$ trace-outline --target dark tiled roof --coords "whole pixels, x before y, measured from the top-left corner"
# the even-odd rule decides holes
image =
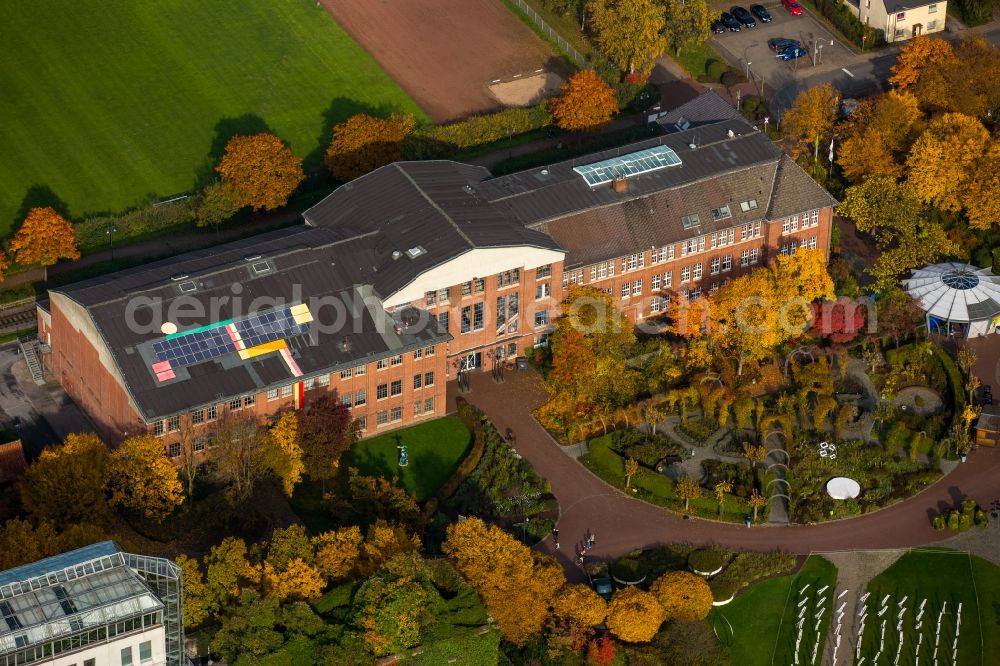
[[[766,217],[773,220],[811,209],[837,205],[838,201],[816,182],[796,163],[789,156],[782,154],[777,171]]]
[[[335,230],[301,227],[213,248],[212,252],[192,253],[147,266],[53,290],[76,301],[88,309],[142,415],[147,421],[293,381],[293,374],[276,353],[242,360],[235,352],[175,369],[176,378],[159,382],[150,368],[157,361],[151,344],[164,338],[159,329],[161,321],[171,320],[183,331],[235,318],[240,319],[260,310],[285,307],[301,302],[308,304],[315,319],[308,332],[287,338],[287,344],[304,377],[326,373],[449,339],[435,324],[413,326],[397,331],[392,317],[384,317],[378,297],[373,298],[370,286],[377,271],[366,261],[371,252],[367,237],[339,241]],[[266,260],[271,268],[258,276],[251,268],[251,264]],[[194,285],[194,290],[182,294],[180,284]],[[179,274],[188,276],[182,282],[170,278]],[[350,341],[346,352],[340,343],[346,338]]]
[[[695,127],[727,120],[737,120],[749,125],[740,113],[713,90],[709,90],[669,111],[656,120],[667,132],[681,131],[683,127],[677,127],[678,123],[691,127]]]
[[[372,234],[367,260],[378,269],[373,282],[378,293],[385,296],[398,290],[426,271],[472,249],[523,246],[557,249],[551,238],[511,220],[504,210],[490,204],[477,191],[479,183],[490,176],[486,169],[449,161],[403,162],[391,164],[344,185],[304,214],[307,223],[344,233]],[[426,252],[413,259],[405,255],[408,249],[421,247]],[[405,253],[403,258],[394,261],[393,252]]]

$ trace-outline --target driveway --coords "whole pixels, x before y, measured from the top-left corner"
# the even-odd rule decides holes
[[[45,446],[61,441],[71,432],[93,431],[90,422],[57,384],[51,382],[45,386],[38,386],[32,380],[16,344],[0,346],[0,426],[21,436],[26,456],[30,460],[36,457]]]
[[[531,411],[546,400],[545,388],[535,371],[507,372],[505,384],[495,384],[488,373],[476,373],[471,380],[472,391],[464,397],[485,411],[502,433],[508,426],[516,433],[518,451],[549,482],[560,505],[561,550],[555,551],[549,537],[537,547],[558,557],[573,580],[584,579],[583,573],[573,562],[574,549],[589,529],[598,537],[590,555],[597,558],[614,558],[635,549],[673,542],[688,542],[700,545],[717,543],[733,549],[765,551],[780,549],[794,553],[907,547],[936,542],[952,535],[948,531],[933,531],[929,519],[940,510],[958,505],[963,498],[970,496],[986,507],[1000,496],[1000,450],[981,448],[971,454],[967,463],[959,465],[938,483],[906,501],[868,515],[816,525],[747,528],[741,525],[688,518],[629,497],[599,479],[565,453],[531,415]],[[455,390],[453,381],[449,385],[449,397],[453,399]]]

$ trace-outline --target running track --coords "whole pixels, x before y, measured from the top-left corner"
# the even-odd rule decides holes
[[[860,549],[875,549],[916,546],[953,536],[951,531],[933,531],[929,518],[941,509],[956,506],[964,497],[972,497],[985,507],[1000,495],[1000,451],[981,447],[936,484],[908,500],[864,516],[816,525],[760,526],[748,529],[744,526],[692,518],[686,521],[682,516],[635,499],[606,484],[564,453],[531,415],[531,411],[547,399],[541,380],[534,371],[507,371],[505,384],[494,384],[489,373],[475,373],[471,381],[472,391],[463,397],[484,410],[502,434],[509,426],[516,435],[516,449],[549,483],[560,504],[559,526],[561,547],[557,553],[549,536],[537,548],[558,556],[572,579],[583,575],[573,561],[575,545],[581,543],[588,528],[596,535],[596,544],[588,555],[601,559],[617,557],[632,550],[672,542],[688,542],[700,545],[715,543],[734,549],[766,551],[777,549],[795,553]],[[449,383],[449,397],[454,397],[455,385]]]

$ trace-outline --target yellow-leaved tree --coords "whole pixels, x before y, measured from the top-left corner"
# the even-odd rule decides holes
[[[553,596],[566,583],[562,569],[552,559],[532,551],[495,525],[488,525],[478,518],[469,518],[463,521],[449,525],[442,549],[452,560],[455,567],[481,596],[488,611],[496,620],[505,639],[520,646],[543,628]]]
[[[205,588],[206,607],[213,613],[219,613],[239,597],[243,586],[249,583],[259,582],[259,572],[247,561],[247,545],[242,539],[228,537],[212,548],[205,558],[206,569]]]
[[[773,349],[782,339],[778,316],[778,297],[773,281],[766,271],[758,270],[748,275],[740,276],[719,290],[711,299],[710,318],[713,344],[716,351],[734,358],[737,364],[737,371],[740,375],[747,361],[759,361],[770,355]]]
[[[313,538],[312,543],[315,550],[317,566],[321,574],[329,582],[336,582],[345,580],[351,576],[360,557],[363,538],[359,526],[351,526],[325,532]]]
[[[905,44],[898,55],[897,63],[890,68],[892,75],[889,79],[890,83],[901,89],[916,85],[925,71],[934,69],[949,61],[954,59],[954,51],[948,42],[940,38],[923,35],[919,35]]]
[[[820,142],[831,137],[838,114],[840,102],[840,94],[829,82],[804,89],[796,98],[791,108],[782,116],[781,123],[787,137],[795,142],[792,148],[792,156],[797,158],[808,144],[814,147],[814,160],[818,160]]]
[[[418,535],[408,533],[404,527],[397,525],[391,525],[380,518],[368,528],[365,538],[360,547],[361,554],[356,566],[360,575],[367,576],[375,572],[396,555],[420,551],[421,541]]]
[[[689,510],[689,503],[691,499],[696,499],[701,496],[701,489],[696,481],[688,477],[681,477],[676,484],[676,492],[678,497],[684,500],[685,504],[685,510]]]
[[[672,48],[679,57],[682,50],[696,47],[706,42],[711,35],[710,28],[714,15],[709,9],[706,0],[675,0],[666,3],[665,21],[666,19],[665,32]]]
[[[608,606],[607,626],[613,635],[625,642],[648,642],[654,637],[665,618],[665,611],[654,595],[636,587],[625,587],[615,592]]]
[[[770,266],[774,294],[779,299],[775,304],[778,310],[779,334],[782,340],[799,335],[809,327],[813,313],[811,305],[816,300],[833,300],[836,296],[833,281],[827,269],[827,261],[825,253],[819,249],[800,248],[794,255],[779,255]]]
[[[22,504],[31,517],[38,521],[47,521],[57,526],[66,526],[79,523],[99,523],[107,517],[108,507],[105,495],[108,462],[110,454],[108,448],[96,435],[88,433],[75,433],[67,436],[62,446],[45,447],[37,460],[28,467],[20,481],[19,488]]]
[[[594,130],[608,123],[619,110],[616,95],[613,89],[592,70],[583,70],[575,73],[563,84],[561,96],[552,98],[549,103],[549,109],[560,128],[570,131],[589,131]]]
[[[402,159],[404,142],[417,125],[412,115],[396,113],[387,118],[380,118],[365,114],[356,114],[334,127],[332,141],[325,154],[325,164],[335,178],[346,181],[359,177],[380,167]]]
[[[261,573],[261,583],[265,594],[275,598],[280,602],[295,600],[313,601],[320,597],[324,584],[323,578],[317,569],[300,558],[291,558],[282,569],[275,568],[270,562],[266,561],[262,564]]]
[[[21,226],[10,243],[10,250],[19,264],[24,265],[40,264],[45,269],[47,278],[47,268],[61,259],[77,260],[80,256],[77,235],[71,223],[51,207],[31,208]]]
[[[275,135],[267,132],[248,136],[235,136],[230,139],[216,170],[222,177],[222,182],[232,190],[237,208],[248,206],[256,210],[272,210],[283,206],[304,179],[301,160]]]
[[[177,470],[167,457],[163,444],[153,435],[140,435],[127,438],[111,455],[108,465],[108,486],[110,503],[137,512],[152,520],[161,521],[183,503],[183,489]]]
[[[905,156],[916,136],[922,131],[923,121],[917,98],[908,92],[894,90],[873,100],[863,101],[841,126],[844,137],[840,144],[837,159],[847,179],[856,183],[868,177],[885,176],[897,178],[902,175]]]
[[[908,184],[918,198],[947,212],[958,212],[965,207],[968,184],[974,176],[973,168],[990,146],[990,134],[978,119],[957,113],[945,113],[940,117],[932,120],[913,145],[906,163]],[[981,165],[994,174],[1000,166],[996,163]]]
[[[564,585],[555,595],[552,600],[552,611],[557,618],[582,627],[592,627],[603,622],[607,614],[607,603],[589,585],[578,583]]]
[[[988,147],[971,167],[964,198],[969,225],[974,229],[987,230],[1000,224],[1000,153],[1000,140],[993,139]]]
[[[663,53],[667,46],[667,40],[664,35],[666,23],[663,7],[652,0],[586,0],[586,13],[590,18],[590,27],[595,36],[601,51],[624,72],[630,75],[647,75],[652,69],[653,61]]]
[[[183,622],[185,629],[194,629],[204,622],[210,615],[210,609],[208,605],[207,589],[205,583],[203,574],[197,560],[181,553],[175,561],[182,571],[183,601]]]
[[[650,591],[656,598],[666,613],[667,619],[676,619],[686,621],[699,621],[705,619],[712,607],[713,597],[710,587],[702,577],[688,571],[670,571],[655,580],[650,587]]]
[[[271,451],[272,460],[269,465],[281,481],[285,494],[290,497],[295,487],[300,481],[304,471],[303,452],[299,430],[299,421],[297,412],[289,410],[281,413],[268,429],[266,435]]]

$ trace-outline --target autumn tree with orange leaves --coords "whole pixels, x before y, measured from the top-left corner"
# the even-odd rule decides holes
[[[51,207],[31,209],[10,244],[10,251],[14,253],[15,259],[18,263],[24,265],[41,264],[47,275],[47,268],[61,259],[77,260],[80,256],[77,235],[71,223]]]
[[[844,137],[841,142],[836,160],[843,170],[845,177],[854,184],[869,177],[886,176],[897,178],[903,174],[902,163],[909,148],[922,130],[924,125],[917,98],[907,91],[891,91],[886,95],[870,100],[863,101],[841,126]]]
[[[820,142],[830,138],[836,121],[840,102],[840,94],[829,82],[805,89],[800,93],[782,119],[782,127],[787,137],[795,142],[792,148],[792,157],[798,157],[808,144],[814,147],[814,160],[818,160],[818,155]]]
[[[416,126],[415,120],[412,116],[404,114],[394,114],[387,118],[380,118],[365,114],[356,114],[334,127],[332,141],[326,152],[325,163],[332,175],[339,180],[348,181],[370,172],[380,167],[402,159],[404,142]]]
[[[954,52],[949,42],[942,39],[925,35],[919,35],[904,45],[899,54],[897,63],[890,68],[892,75],[889,79],[890,83],[901,89],[916,85],[924,72],[933,69],[954,58]]]
[[[304,179],[301,160],[275,135],[266,132],[249,136],[236,136],[229,140],[224,154],[216,169],[222,177],[224,184],[231,188],[238,207],[250,206],[255,210],[273,210],[286,204],[288,199]]]
[[[583,70],[574,74],[563,84],[561,96],[551,99],[549,108],[559,127],[569,131],[591,131],[607,124],[619,109],[615,92],[609,85],[600,78],[594,70]]]

